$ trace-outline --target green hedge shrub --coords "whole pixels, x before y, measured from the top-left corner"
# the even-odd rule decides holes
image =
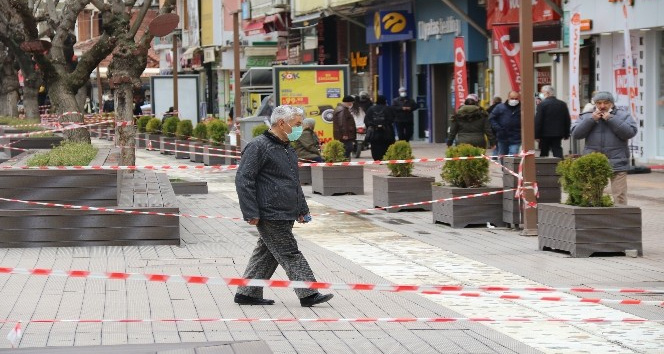
[[[168,137],[174,137],[177,129],[177,126],[180,121],[178,117],[174,116],[166,119],[163,124],[162,129],[163,133]]]
[[[322,154],[323,159],[327,162],[342,162],[346,161],[345,154],[345,149],[343,143],[337,140],[332,140],[327,143],[324,146]]]
[[[477,159],[459,160],[448,161],[443,165],[441,176],[443,180],[453,186],[463,188],[476,188],[485,186],[490,181],[489,170],[489,161],[482,158]],[[467,144],[461,144],[447,149],[446,154],[446,158],[461,157],[480,156],[484,154],[486,150]]]
[[[192,120],[183,120],[179,122],[178,122],[176,130],[176,136],[178,140],[187,140],[192,136],[193,130],[193,125],[191,121]]]
[[[66,142],[67,141],[47,152],[37,154],[27,161],[27,166],[86,166],[94,159],[97,153],[98,149],[87,143],[82,143]]]
[[[270,128],[269,126],[265,124],[255,126],[252,130],[252,137],[256,137],[261,135]]]
[[[137,124],[137,129],[139,133],[145,133],[146,131],[146,127],[151,118],[150,116],[141,116],[137,121],[136,126]]]
[[[225,141],[225,137],[228,133],[228,128],[227,124],[222,121],[218,119],[214,119],[207,123],[208,140],[214,145],[221,145]]]
[[[412,149],[410,145],[407,141],[400,140],[390,145],[385,154],[383,158],[385,160],[404,160],[413,159]],[[391,172],[391,175],[395,177],[407,177],[412,176],[413,163],[402,163],[400,164],[389,164],[387,165]]]
[[[161,132],[161,121],[157,118],[151,118],[146,125],[146,132],[152,134],[160,134]]]
[[[197,139],[195,140],[203,142],[207,140],[207,136],[208,134],[207,130],[207,126],[204,122],[199,122],[195,127],[193,130],[193,136]]]
[[[595,152],[575,159],[568,158],[560,162],[557,167],[556,172],[561,176],[560,180],[564,191],[568,194],[567,204],[585,207],[611,207],[613,203],[610,196],[604,194],[604,190],[608,183],[609,179],[613,174],[613,170],[607,157],[603,154]]]

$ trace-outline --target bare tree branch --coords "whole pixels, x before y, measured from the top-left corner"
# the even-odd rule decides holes
[[[137,31],[139,30],[147,12],[149,10],[151,3],[150,1],[144,1],[141,8],[139,13],[138,13],[130,30],[127,35],[132,38],[136,35]]]

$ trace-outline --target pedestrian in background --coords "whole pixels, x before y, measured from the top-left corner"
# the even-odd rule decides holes
[[[407,92],[405,87],[400,87],[398,91],[400,95],[392,100],[392,106],[395,110],[395,122],[398,139],[401,140],[410,141],[412,137],[414,128],[414,116],[413,112],[418,109],[417,103],[412,98],[408,97]]]
[[[498,104],[502,103],[502,98],[498,96],[495,96],[492,101],[492,103],[488,109],[487,108],[487,113],[490,114],[491,114],[494,109]]]
[[[555,97],[555,91],[553,87],[549,85],[544,85],[541,89],[539,98],[543,101],[536,107],[535,124],[535,139],[539,140],[540,157],[547,157],[551,151],[554,157],[563,158],[562,139],[569,140],[571,121],[568,105]]]
[[[315,119],[311,118],[307,118],[303,120],[303,131],[301,136],[293,144],[299,159],[306,162],[323,162],[320,152],[320,145],[318,137],[315,131]]]
[[[365,119],[365,123],[367,127],[367,137],[371,139],[369,141],[371,148],[371,152],[373,160],[382,160],[388,148],[394,141],[394,133],[392,128],[394,121],[394,112],[392,108],[387,106],[387,101],[384,95],[379,95],[377,98],[376,104],[368,109]]]
[[[518,155],[521,143],[521,116],[520,93],[516,91],[510,91],[507,102],[497,105],[492,112],[489,117],[491,125],[496,133],[496,140],[499,155]]]
[[[302,132],[302,116],[297,114],[288,106],[279,106],[274,109],[270,118],[271,127],[268,131],[249,142],[242,153],[242,161],[237,171],[235,182],[239,202],[243,217],[249,224],[257,226],[259,238],[243,276],[246,279],[270,279],[279,264],[283,267],[291,281],[317,281],[306,259],[299,249],[292,230],[295,221],[305,223],[311,220],[308,207],[299,181],[297,155],[289,143],[297,140]],[[275,301],[263,298],[263,287],[251,286],[240,286],[233,301],[241,305],[272,305]],[[328,301],[332,298],[332,294],[323,295],[316,290],[308,289],[294,289],[302,307],[308,307]]]
[[[353,144],[356,139],[356,126],[354,118],[350,110],[355,100],[353,96],[348,95],[343,98],[341,103],[338,105],[333,114],[333,138],[343,143],[345,150],[345,156],[348,161],[350,161],[351,152],[353,151]]]
[[[582,113],[579,118],[573,124],[571,128],[571,136],[577,139],[585,139],[584,155],[593,152],[600,152],[607,156],[611,164],[614,173],[611,179],[611,190],[615,205],[627,205],[627,172],[629,168],[630,151],[627,141],[637,135],[638,125],[628,111],[615,107],[614,97],[610,92],[598,91],[593,97],[596,109],[592,112]]]
[[[458,144],[468,144],[485,149],[488,147],[493,148],[495,145],[495,138],[489,121],[487,112],[478,106],[478,98],[476,94],[469,94],[461,107],[451,118],[450,131],[447,142],[448,147],[452,146],[455,139]]]

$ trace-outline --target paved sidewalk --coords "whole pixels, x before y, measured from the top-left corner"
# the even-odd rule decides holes
[[[506,229],[454,229],[432,223],[431,212],[373,213],[369,215],[348,215],[314,216],[313,223],[295,228],[302,249],[320,281],[423,284],[591,286],[664,288],[664,247],[658,233],[664,227],[663,174],[629,176],[630,203],[644,208],[644,258],[617,257],[574,259],[565,254],[537,251],[537,240]],[[68,346],[263,339],[277,353],[408,353],[431,353],[626,352],[660,352],[664,336],[662,324],[462,323],[355,323],[177,323],[37,324],[26,324],[20,347]],[[400,293],[338,291],[330,304],[312,308],[301,308],[292,290],[268,289],[265,295],[278,301],[274,306],[240,307],[232,303],[233,288],[220,286],[151,283],[4,275],[0,277],[0,317],[20,319],[41,318],[97,318],[296,317],[300,318],[403,317],[511,317],[530,316],[538,318],[639,317],[664,320],[664,308],[649,306],[610,306],[556,302],[514,301]],[[181,219],[181,224],[184,247],[95,247],[23,249],[0,249],[0,266],[33,267],[219,276],[241,276],[257,236],[256,229],[243,222],[224,219]],[[172,176],[207,180],[210,194],[177,197],[183,214],[240,216],[233,184],[234,172],[171,171]],[[310,186],[303,189],[315,214],[372,207],[371,174],[388,172],[384,166],[365,167],[365,195],[325,197],[311,194]],[[156,152],[139,151],[137,164],[191,164]],[[414,145],[416,157],[442,157],[442,145]],[[417,165],[417,174],[438,176],[440,164]],[[652,300],[664,300],[661,294],[628,297]],[[628,298],[611,294],[585,294],[603,298]],[[14,323],[2,325],[0,333],[4,337]],[[275,278],[286,279],[280,267]],[[9,347],[9,342],[0,340],[0,347]],[[571,298],[575,294],[552,294]]]

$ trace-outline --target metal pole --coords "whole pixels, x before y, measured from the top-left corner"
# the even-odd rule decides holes
[[[535,111],[534,91],[533,38],[532,0],[520,0],[519,20],[520,24],[521,68],[521,110],[522,140],[523,150],[527,152],[534,152],[534,109]],[[524,219],[522,235],[537,235],[537,209],[528,206],[527,202],[537,202],[533,189],[525,189],[526,202],[522,203]],[[523,172],[523,185],[526,187],[533,186],[536,180],[535,159],[535,155],[527,155],[523,157],[524,161]]]
[[[242,117],[240,86],[240,77],[241,73],[240,68],[240,38],[239,11],[235,11],[233,14],[233,40],[234,62],[234,123],[238,122],[238,119]],[[239,130],[237,128],[237,135],[236,144],[239,148],[241,146]]]
[[[178,37],[177,33],[173,33],[172,35],[173,49],[172,47],[173,55],[173,86],[173,107],[174,111],[178,111],[178,58],[177,45]]]
[[[96,68],[96,79],[98,90],[98,113],[101,113],[102,111],[103,104],[102,99],[102,92],[103,90],[102,85],[102,81],[100,75],[100,70],[98,65]]]

